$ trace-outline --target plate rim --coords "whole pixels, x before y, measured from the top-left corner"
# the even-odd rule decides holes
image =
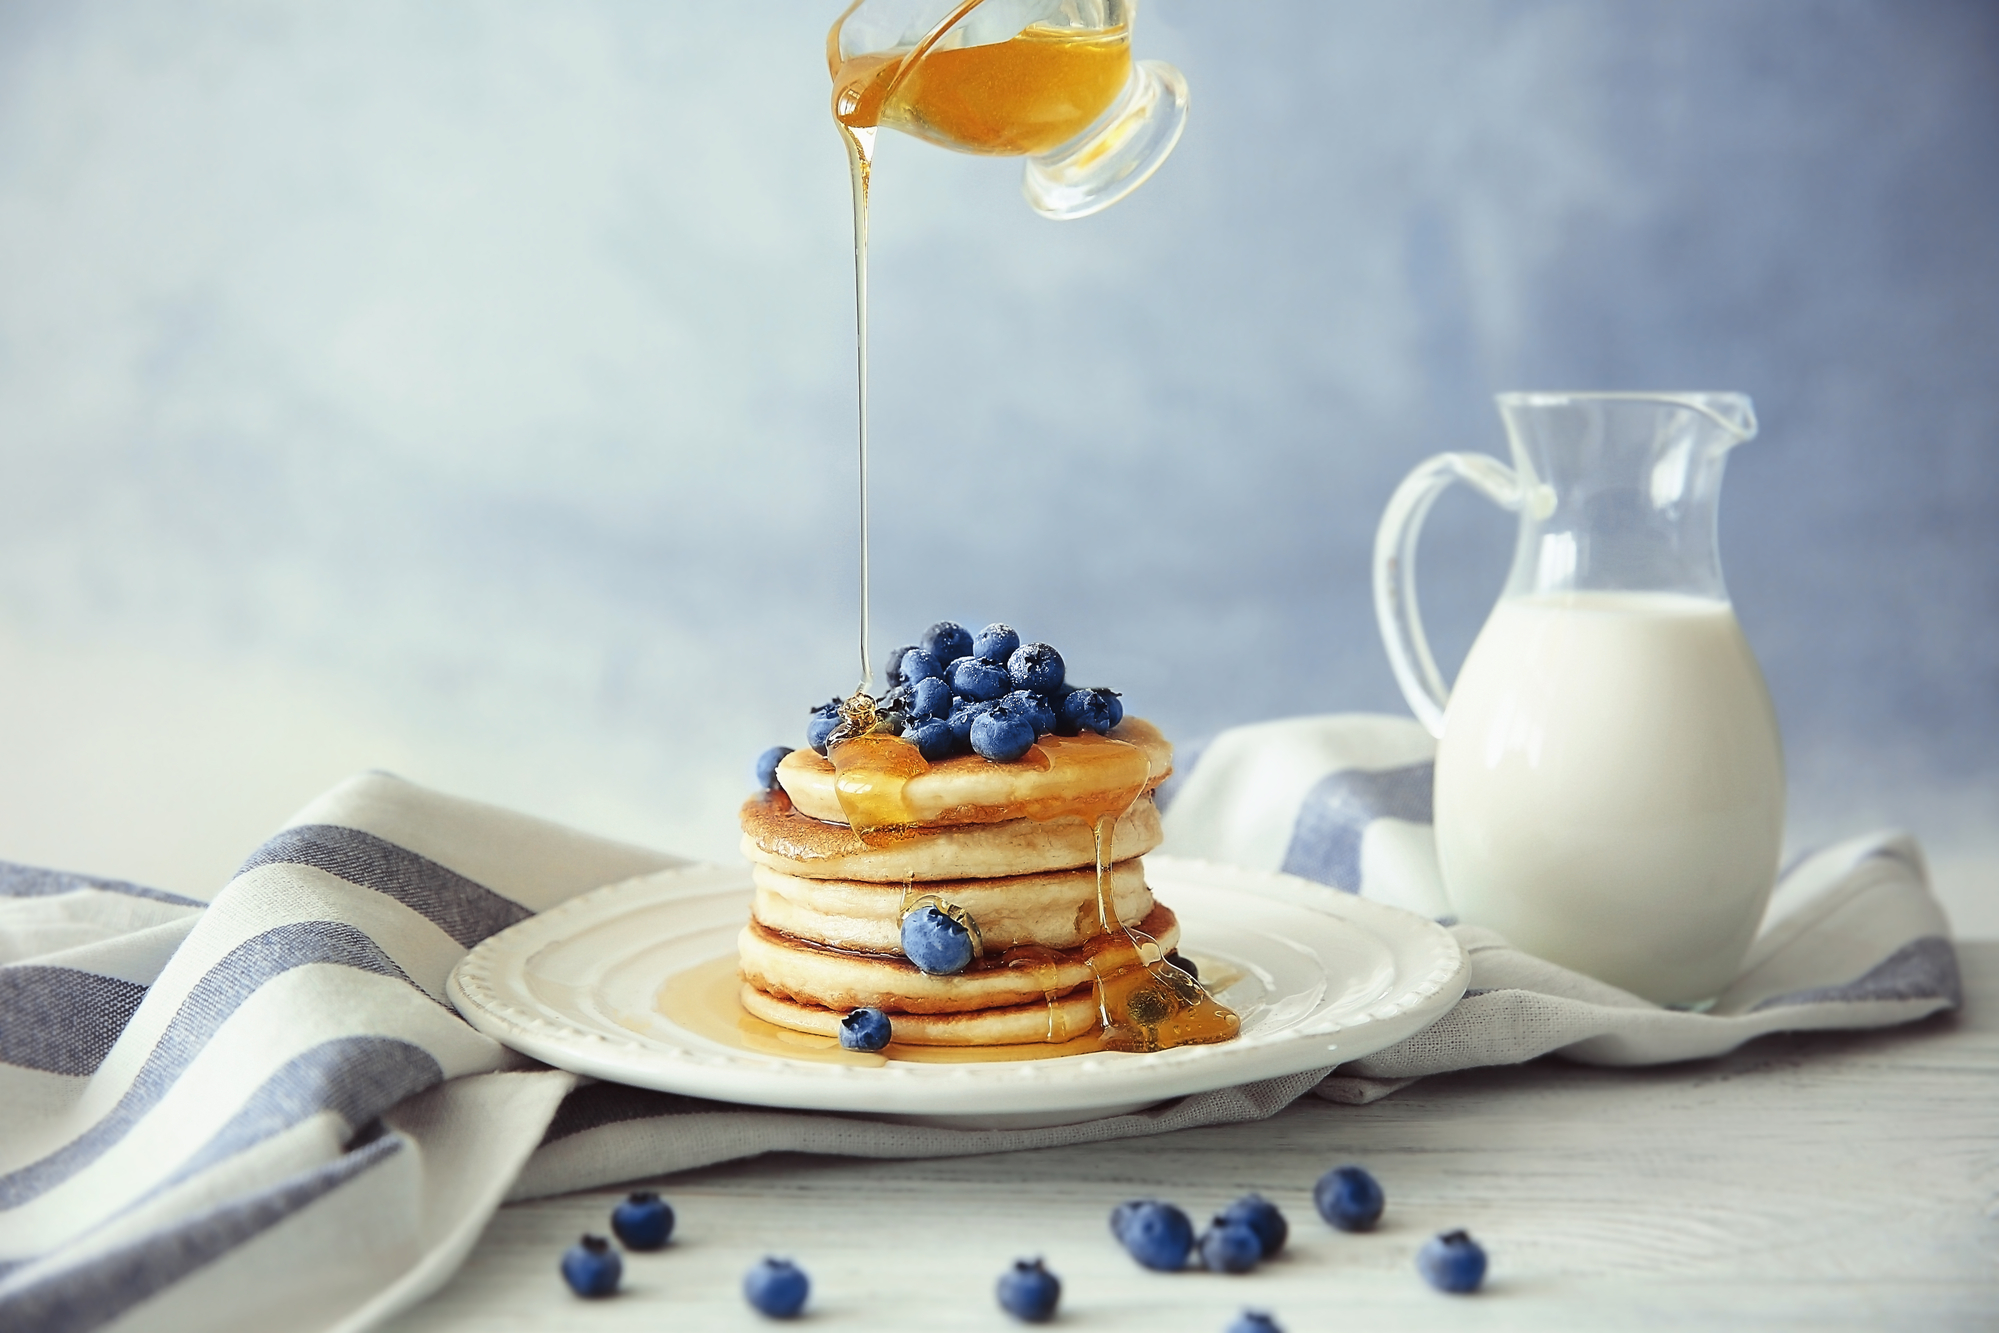
[[[1442,1017],[1465,991],[1470,958],[1450,931],[1427,917],[1289,874],[1153,853],[1147,857],[1148,876],[1170,893],[1172,881],[1193,882],[1205,889],[1244,891],[1329,917],[1386,945],[1397,966],[1397,987],[1341,1021],[1299,1022],[1227,1043],[1150,1053],[1100,1052],[1041,1061],[965,1064],[894,1062],[878,1067],[795,1060],[759,1053],[725,1054],[616,1035],[563,1020],[495,974],[509,963],[520,970],[535,954],[573,934],[564,924],[633,895],[692,896],[749,886],[749,867],[698,861],[617,881],[577,895],[484,939],[460,960],[447,978],[446,992],[456,1010],[473,1028],[532,1058],[565,1070],[623,1084],[748,1105],[803,1110],[991,1119],[992,1115],[1082,1111],[1164,1100],[1350,1062],[1410,1036]],[[1428,943],[1428,958],[1402,974],[1403,955]]]

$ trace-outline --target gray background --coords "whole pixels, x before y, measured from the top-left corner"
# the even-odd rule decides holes
[[[799,733],[806,705],[852,685],[852,318],[844,162],[826,115],[822,36],[838,4],[0,3],[0,854],[212,892],[263,833],[320,788],[365,765],[668,848],[726,857],[751,755]],[[1183,738],[1292,712],[1401,708],[1373,629],[1366,575],[1374,518],[1401,473],[1438,448],[1504,448],[1488,396],[1504,388],[1730,388],[1754,395],[1765,432],[1735,456],[1721,532],[1728,579],[1786,729],[1796,845],[1890,821],[1914,826],[1938,854],[1958,912],[1999,924],[1999,372],[1999,5],[1818,0],[1223,5],[1157,0],[1141,16],[1138,48],[1187,72],[1195,110],[1176,157],[1132,199],[1093,220],[1049,225],[1020,202],[1017,167],[885,136],[876,180],[877,644],[901,642],[934,618],[1008,619]],[[1433,517],[1423,584],[1439,655],[1455,665],[1502,579],[1511,520],[1458,495]]]

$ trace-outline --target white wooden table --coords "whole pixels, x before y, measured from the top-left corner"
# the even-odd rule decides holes
[[[503,1209],[453,1284],[393,1326],[399,1330],[629,1330],[770,1328],[740,1299],[739,1274],[766,1252],[795,1257],[814,1279],[808,1327],[871,1329],[1018,1328],[994,1305],[994,1279],[1017,1256],[1041,1254],[1064,1281],[1061,1327],[1219,1332],[1245,1305],[1272,1310],[1289,1333],[1311,1330],[1745,1327],[1999,1329],[1999,942],[1963,945],[1969,995],[1964,1012],[1889,1033],[1766,1038],[1725,1059],[1650,1070],[1597,1070],[1552,1061],[1429,1079],[1371,1107],[1342,1107],[1308,1097],[1270,1121],[1097,1146],[905,1163],[783,1155],[658,1181],[680,1216],[674,1245],[660,1254],[629,1257],[624,1295],[596,1304],[571,1298],[554,1271],[560,1252],[584,1230],[604,1231],[617,1191],[577,1195]],[[1197,1219],[1249,1189],[1280,1203],[1294,1228],[1288,1254],[1252,1275],[1152,1274],[1135,1267],[1106,1232],[1106,1213],[1120,1199],[1154,1194],[1177,1201]],[[1323,1169],[1352,1160],[1377,1173],[1390,1200],[1381,1229],[1361,1237],[1332,1232],[1311,1210],[1309,1187]],[[1420,1283],[1411,1259],[1425,1237],[1448,1227],[1468,1227],[1492,1255],[1488,1289],[1471,1299],[1441,1296]]]

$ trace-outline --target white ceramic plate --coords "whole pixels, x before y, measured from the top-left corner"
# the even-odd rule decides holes
[[[671,990],[675,976],[707,975],[722,981],[753,892],[747,867],[693,866],[641,877],[584,894],[489,938],[462,959],[447,983],[451,1000],[473,1026],[527,1055],[561,1068],[626,1084],[742,1103],[883,1115],[968,1126],[1051,1124],[1116,1113],[1180,1096],[1342,1063],[1382,1049],[1428,1026],[1455,1004],[1466,984],[1468,961],[1451,934],[1424,918],[1302,879],[1162,856],[1146,858],[1147,882],[1180,918],[1183,949],[1209,977],[1231,977],[1218,997],[1243,1017],[1242,1035],[1230,1042],[1144,1054],[1098,1052],[1002,1063],[930,1063],[818,1049],[794,1057],[730,1038],[733,1022],[677,1022],[661,1010],[662,993],[675,993],[684,1012],[690,989]],[[727,985],[707,988],[726,1006]]]

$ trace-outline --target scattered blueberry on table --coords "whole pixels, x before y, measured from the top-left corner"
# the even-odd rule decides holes
[[[744,1295],[751,1306],[768,1317],[784,1319],[795,1318],[802,1310],[809,1294],[810,1282],[804,1271],[787,1259],[767,1257],[748,1271],[743,1280]]]
[[[1223,1333],[1283,1333],[1283,1329],[1269,1313],[1245,1309],[1241,1315],[1227,1326]]]
[[[611,1227],[618,1240],[629,1249],[636,1251],[649,1251],[663,1248],[671,1236],[675,1222],[674,1210],[655,1191],[632,1192],[614,1208],[611,1217]]]
[[[892,1038],[892,1024],[887,1015],[878,1007],[857,1008],[840,1020],[839,1042],[844,1049],[862,1052],[878,1052],[888,1045]]]
[[[953,975],[963,971],[973,959],[974,947],[967,927],[931,903],[908,912],[901,920],[901,943],[905,958],[928,975]]]
[[[1263,1244],[1256,1232],[1243,1222],[1218,1215],[1198,1243],[1198,1250],[1204,1267],[1212,1272],[1245,1273],[1252,1271],[1263,1257]]]
[[[1487,1257],[1482,1247],[1462,1229],[1438,1235],[1425,1243],[1418,1253],[1416,1262],[1419,1272],[1430,1285],[1446,1293],[1465,1294],[1476,1291],[1483,1281],[1487,1266]]]
[[[754,769],[755,784],[760,790],[771,791],[777,788],[776,770],[780,762],[793,751],[789,746],[773,746],[761,753],[755,762]]]
[[[1321,1177],[1314,1189],[1314,1204],[1325,1221],[1343,1231],[1356,1232],[1372,1229],[1381,1217],[1385,1204],[1385,1196],[1381,1186],[1371,1174],[1359,1166],[1348,1165],[1335,1168]]]
[[[1235,1201],[1218,1216],[1218,1221],[1235,1222],[1245,1226],[1255,1234],[1260,1243],[1262,1259],[1272,1258],[1282,1251],[1288,1238],[1288,1223],[1277,1207],[1257,1194],[1251,1193]],[[1168,955],[1168,962],[1175,962],[1178,955]],[[1182,963],[1193,976],[1191,964]]]
[[[1023,1322],[1034,1323],[1048,1322],[1054,1317],[1062,1289],[1059,1279],[1045,1268],[1041,1258],[1019,1260],[999,1278],[996,1295],[1001,1308]]]
[[[1110,1224],[1113,1234],[1139,1264],[1156,1271],[1177,1271],[1183,1268],[1194,1245],[1194,1231],[1188,1216],[1176,1206],[1156,1199],[1132,1200],[1119,1205],[1111,1213]]]
[[[608,1297],[617,1291],[622,1275],[622,1258],[604,1237],[586,1234],[561,1257],[560,1270],[570,1289],[579,1296],[590,1298]]]

